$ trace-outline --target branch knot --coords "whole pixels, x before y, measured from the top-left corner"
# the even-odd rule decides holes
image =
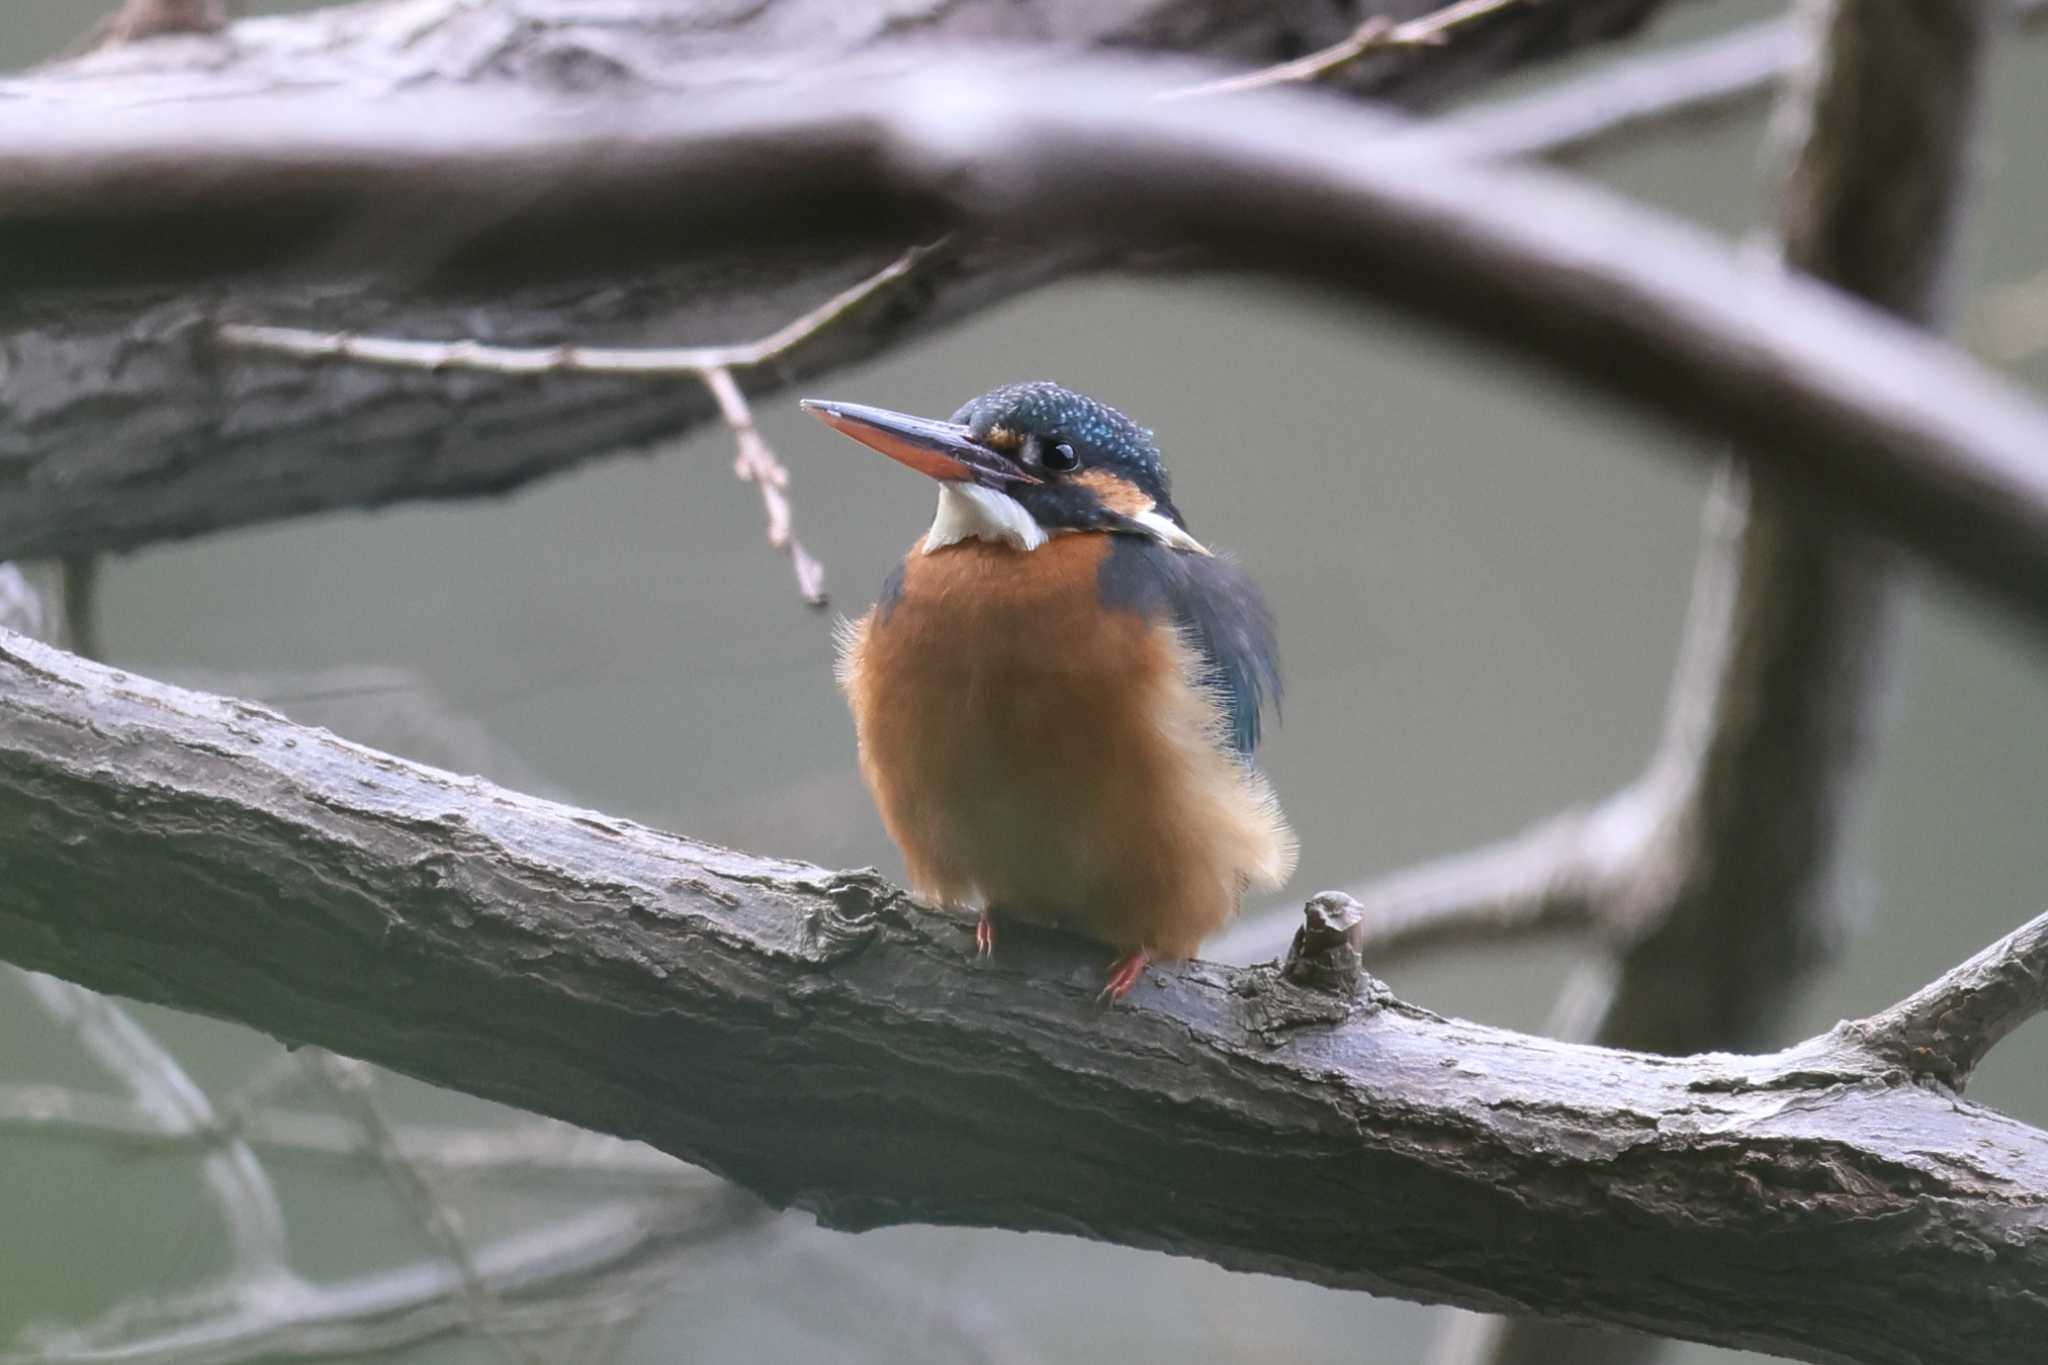
[[[1343,892],[1323,892],[1311,898],[1304,907],[1304,924],[1296,931],[1281,973],[1293,984],[1349,995],[1358,993],[1363,975],[1362,950],[1365,932],[1365,911],[1359,902]]]

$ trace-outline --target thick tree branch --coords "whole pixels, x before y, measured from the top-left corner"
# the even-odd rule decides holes
[[[164,263],[175,238],[87,239],[61,230],[26,244],[43,285],[61,254],[81,265],[86,294],[35,298],[0,289],[0,504],[23,510],[68,552],[94,552],[333,508],[494,493],[718,418],[701,389],[598,377],[464,380],[223,360],[210,342],[221,321],[422,337],[472,336],[507,345],[715,344],[773,327],[882,267],[917,236],[866,249],[835,243],[795,252],[750,230],[721,252],[635,269],[602,222],[575,234],[567,279],[539,282],[514,270],[462,283],[438,268],[449,242],[489,228],[499,215],[451,216],[430,205],[398,218],[375,209],[316,229],[288,263],[343,278],[321,289],[271,274],[168,290],[114,285],[139,262]],[[799,69],[927,60],[927,44],[1001,41],[1179,51],[1257,66],[1342,38],[1356,20],[1339,5],[1275,5],[1262,0],[1112,0],[1029,8],[1003,0],[932,0],[852,12],[839,0],[774,0],[738,6],[694,0],[597,9],[576,0],[402,0],[239,22],[225,34],[128,44],[0,83],[9,110],[35,128],[59,129],[84,109],[165,112],[264,94],[340,120],[425,92],[466,92],[479,100],[468,117],[552,94],[637,107],[717,107],[735,87],[758,89]],[[1064,273],[1138,257],[1026,234],[999,246],[980,241],[925,269],[884,307],[838,323],[747,383],[757,393],[880,351]],[[1494,75],[1628,33],[1667,0],[1551,0],[1516,8],[1454,44],[1379,54],[1346,70],[1347,89],[1413,101],[1465,90]],[[1403,20],[1436,9],[1436,0],[1375,0],[1374,9]],[[0,559],[29,553],[13,528],[0,533]],[[362,248],[347,267],[334,248],[353,233]],[[230,226],[218,216],[198,236]]]
[[[225,1017],[664,1148],[843,1228],[916,1220],[1061,1230],[1414,1298],[1611,1322],[1824,1361],[2006,1363],[2048,1331],[2048,1136],[1926,1085],[1912,1055],[1878,1058],[1847,1034],[1815,1040],[1780,1057],[1667,1059],[1545,1041],[1440,1018],[1372,992],[1361,998],[1291,985],[1274,969],[1155,971],[1127,1009],[1094,1006],[1100,950],[1020,929],[991,967],[967,953],[970,928],[919,910],[876,878],[734,853],[418,767],[291,724],[259,707],[181,692],[6,635],[0,659],[0,956],[106,989]]]
[[[239,101],[170,111],[147,122],[85,114],[25,151],[0,107],[0,239],[32,213],[87,234],[176,229],[146,204],[233,225],[214,235],[277,248],[298,234],[270,197],[287,180],[317,185],[322,224],[351,221],[346,201],[368,194],[381,214],[403,217],[409,205],[457,220],[489,206],[495,227],[460,250],[494,242],[516,258],[567,246],[549,232],[610,212],[618,245],[680,253],[772,230],[805,235],[892,231],[937,219],[995,228],[1028,220],[1047,239],[1204,247],[1218,260],[1308,280],[1428,316],[1692,426],[1745,439],[1751,454],[2038,617],[2048,612],[2048,413],[2024,392],[1951,351],[1813,284],[1746,267],[1696,232],[1533,172],[1432,162],[1424,175],[1394,147],[1374,158],[1353,155],[1358,119],[1336,100],[1270,90],[1221,101],[1149,99],[1167,80],[1073,59],[1031,81],[989,83],[984,68],[778,91],[770,104],[736,93],[714,114],[635,106],[629,128],[602,106],[481,122],[473,101],[350,112],[345,123],[308,123],[309,105],[275,106],[267,123]],[[0,554],[51,552],[83,518],[108,514],[86,488],[34,478],[34,463],[0,462]],[[193,176],[193,147],[205,146],[205,176]]]

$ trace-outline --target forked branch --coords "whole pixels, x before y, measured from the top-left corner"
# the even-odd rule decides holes
[[[789,473],[757,429],[749,404],[733,373],[774,364],[906,278],[940,245],[913,247],[890,264],[773,331],[750,342],[711,346],[660,348],[609,348],[567,344],[539,347],[504,347],[469,339],[444,342],[365,336],[268,325],[228,324],[219,328],[220,339],[226,346],[310,359],[335,359],[429,371],[458,369],[520,375],[604,373],[654,377],[689,375],[705,384],[736,444],[735,474],[758,488],[763,503],[768,544],[789,556],[801,596],[812,606],[825,606],[824,569],[793,534],[788,496]]]
[[[2048,1009],[2048,915],[2042,915],[1884,1012],[1845,1027],[1867,1047],[1915,1074],[1940,1081],[1960,1091],[1989,1051],[2016,1029]]]

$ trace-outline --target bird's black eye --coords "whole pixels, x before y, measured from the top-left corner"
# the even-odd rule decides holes
[[[1048,470],[1056,472],[1067,472],[1077,467],[1079,459],[1071,444],[1061,442],[1048,447],[1043,453],[1043,464]]]

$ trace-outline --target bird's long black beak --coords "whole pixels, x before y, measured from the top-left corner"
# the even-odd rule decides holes
[[[934,479],[971,481],[999,488],[1006,484],[1041,482],[1004,454],[973,439],[970,428],[962,424],[932,420],[870,406],[804,398],[799,406],[832,428]]]

